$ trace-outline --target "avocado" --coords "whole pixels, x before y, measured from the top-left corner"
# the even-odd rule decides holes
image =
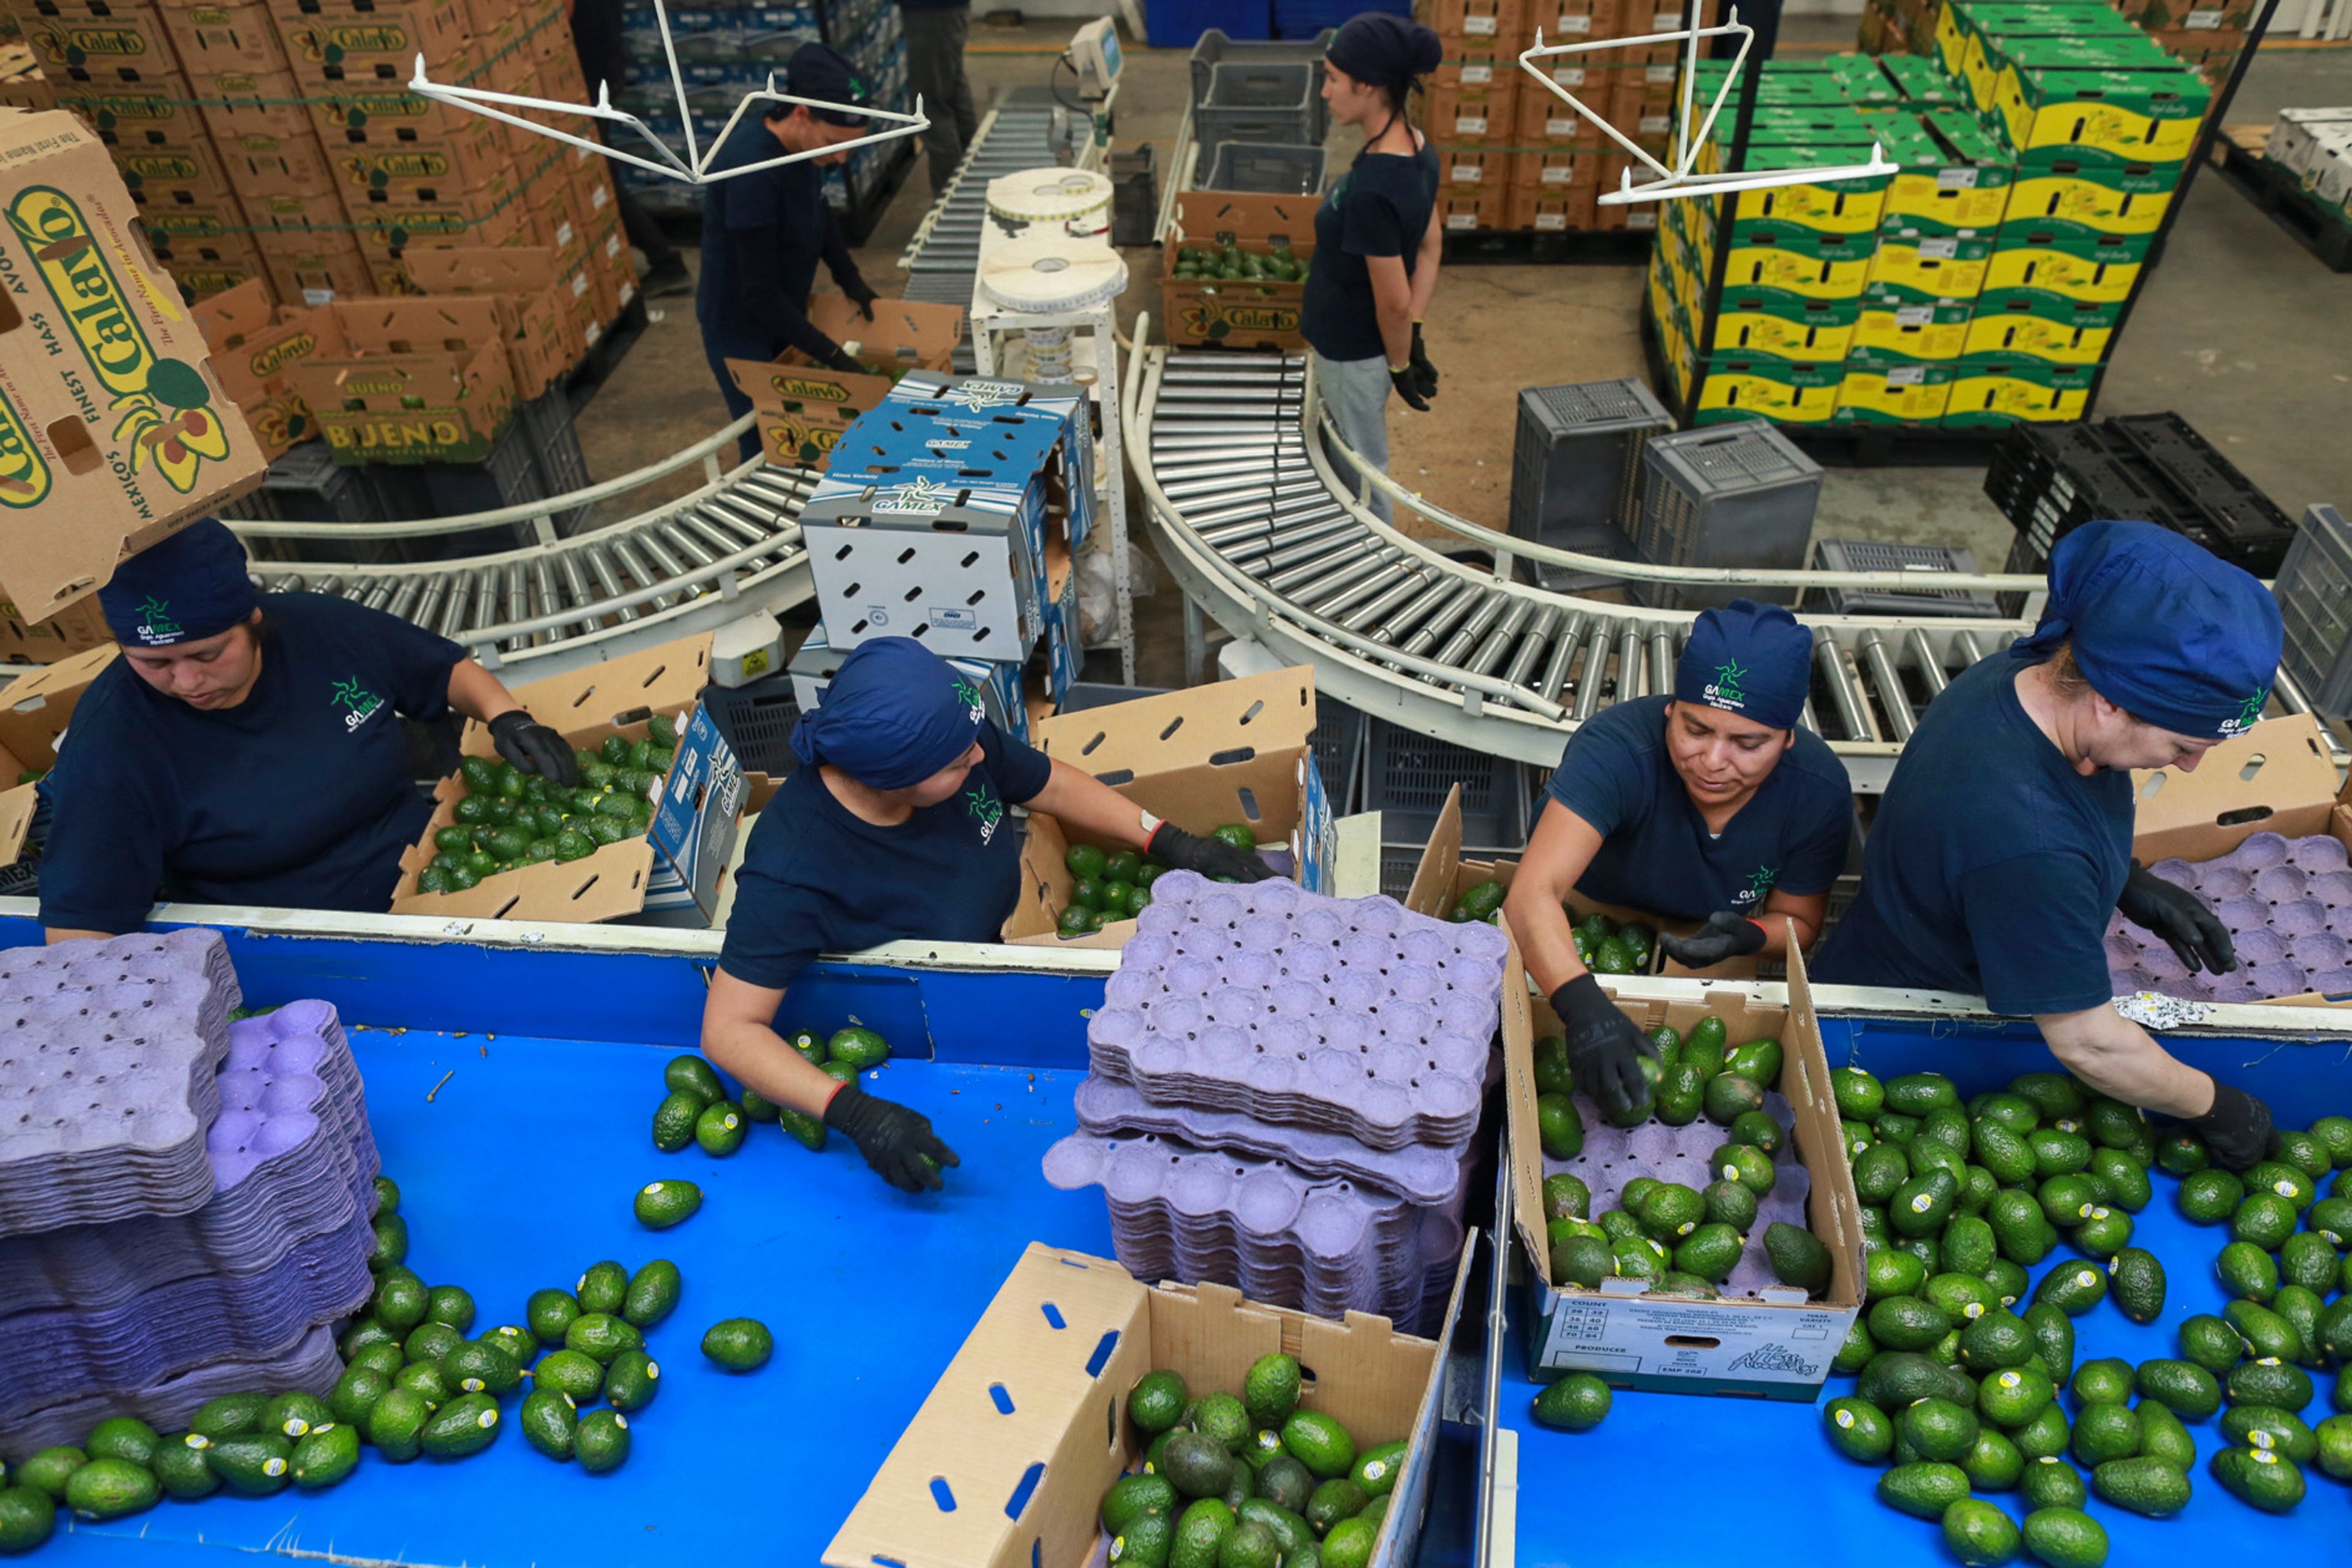
[[[1612,1402],[1612,1393],[1602,1380],[1588,1373],[1571,1373],[1542,1388],[1533,1402],[1531,1415],[1540,1425],[1569,1432],[1584,1432],[1597,1426],[1608,1416]]]
[[[1742,1237],[1728,1225],[1706,1224],[1697,1227],[1675,1247],[1673,1262],[1676,1270],[1689,1274],[1711,1284],[1718,1284],[1736,1268],[1744,1249]]]
[[[1280,1427],[1297,1409],[1302,1373],[1296,1359],[1283,1352],[1272,1352],[1255,1361],[1244,1375],[1242,1400],[1251,1422],[1261,1427]]]
[[[1657,1118],[1668,1126],[1685,1126],[1696,1121],[1703,1107],[1705,1091],[1709,1078],[1699,1063],[1678,1059],[1665,1067],[1653,1098]]]
[[[2229,1491],[2244,1502],[2267,1513],[2289,1512],[2304,1500],[2305,1484],[2300,1469],[2294,1461],[2273,1448],[2231,1448],[2217,1452],[2210,1462],[2210,1470]]]
[[[2298,1411],[2310,1403],[2314,1391],[2311,1378],[2301,1367],[2267,1356],[2243,1363],[2231,1371],[2224,1383],[2225,1396],[2231,1405],[2261,1405]]]
[[[520,1383],[521,1369],[517,1361],[500,1347],[480,1340],[460,1342],[440,1360],[438,1367],[453,1390],[461,1393],[487,1392],[495,1396],[511,1391]]]
[[[432,1408],[436,1409],[454,1396],[457,1392],[441,1371],[437,1361],[427,1360],[410,1363],[392,1379],[394,1387],[416,1394]]]
[[[2132,1458],[2139,1452],[2142,1434],[2140,1418],[2133,1409],[2119,1403],[2087,1404],[2078,1412],[2073,1426],[2072,1450],[2078,1462],[2092,1469],[2106,1462]]]
[[[1758,1082],[1735,1073],[1727,1068],[1725,1071],[1708,1080],[1703,1092],[1702,1104],[1706,1115],[1717,1124],[1728,1127],[1742,1115],[1761,1110],[1764,1100],[1764,1089]]]
[[[1310,1527],[1319,1535],[1328,1535],[1332,1526],[1343,1520],[1355,1517],[1366,1505],[1370,1499],[1349,1477],[1339,1477],[1322,1481],[1309,1499],[1304,1516]]]
[[[1973,1568],[1986,1568],[2009,1563],[2017,1553],[2021,1539],[2017,1524],[1997,1505],[1970,1497],[1955,1501],[1942,1517],[1942,1532],[1948,1548],[1958,1561]]]
[[[1748,1080],[1760,1090],[1769,1090],[1778,1081],[1783,1060],[1782,1048],[1776,1039],[1758,1038],[1728,1050],[1724,1059],[1723,1073]]]
[[[2319,1441],[2316,1434],[2294,1412],[2272,1406],[2244,1405],[2233,1406],[2221,1420],[2221,1431],[2230,1444],[2273,1450],[2300,1465],[2311,1463],[2319,1454]]]
[[[1845,1457],[1862,1463],[1877,1464],[1885,1461],[1894,1447],[1895,1427],[1886,1415],[1871,1404],[1853,1396],[1832,1400],[1824,1408],[1825,1430],[1832,1444]]]
[[[408,1363],[425,1362],[436,1363],[451,1350],[464,1342],[464,1336],[448,1325],[428,1321],[418,1325],[409,1335],[404,1345],[404,1355]]]
[[[643,1348],[643,1336],[624,1320],[607,1313],[588,1313],[574,1321],[566,1332],[565,1348],[586,1355],[608,1367],[621,1352]]]
[[[2306,1230],[2290,1237],[2281,1245],[2276,1258],[2281,1281],[2323,1295],[2336,1289],[2342,1276],[2343,1260],[2336,1248],[2322,1237]]]
[[[695,1142],[697,1123],[707,1103],[691,1090],[671,1090],[656,1107],[653,1116],[652,1135],[654,1145],[662,1152],[678,1152]]]
[[[2025,1516],[2021,1535],[2026,1551],[2047,1568],[2104,1568],[2110,1546],[2103,1527],[2076,1506],[2042,1505]]]
[[[1227,1532],[1220,1546],[1218,1563],[1220,1568],[1276,1568],[1282,1554],[1274,1535],[1265,1525],[1253,1521],[1237,1520],[1234,1528]]]
[[[1568,1172],[1545,1177],[1541,1190],[1545,1215],[1548,1220],[1569,1218],[1585,1219],[1590,1217],[1591,1195],[1589,1188],[1581,1179]]]
[[[2166,1277],[2161,1264],[2152,1253],[2139,1247],[2125,1247],[2109,1260],[2110,1290],[2123,1314],[2132,1322],[2144,1324],[2155,1321],[2162,1313],[2166,1294]]]
[[[1238,1453],[1247,1445],[1253,1427],[1248,1413],[1239,1399],[1230,1394],[1220,1391],[1202,1396],[1195,1407],[1192,1423],[1193,1429],[1221,1443],[1231,1452]]]
[[[2322,1421],[2315,1431],[2316,1462],[2324,1474],[2336,1480],[2352,1480],[2352,1415],[2337,1413]]]
[[[664,1082],[667,1091],[688,1091],[706,1105],[726,1099],[725,1089],[718,1076],[704,1058],[694,1054],[681,1054],[670,1059],[664,1068]]]
[[[1391,1492],[1403,1468],[1408,1446],[1401,1441],[1379,1445],[1361,1451],[1350,1477],[1369,1499],[1379,1499]]]
[[[1899,1414],[1896,1424],[1899,1434],[1923,1459],[1957,1463],[1974,1447],[1980,1427],[1974,1411],[1937,1396],[1917,1401]]]
[[[2242,1300],[2265,1305],[2274,1299],[2280,1282],[2276,1262],[2269,1252],[2253,1242],[2236,1240],[2224,1246],[2215,1258],[2215,1267],[2224,1292]]]
[[[2008,1310],[1996,1307],[1980,1313],[1962,1327],[1960,1348],[1962,1365],[1980,1376],[1992,1372],[2021,1365],[2036,1353],[2033,1335],[2023,1321]]]
[[[194,1500],[209,1495],[221,1484],[204,1459],[210,1440],[194,1433],[162,1440],[155,1451],[150,1467],[165,1493],[178,1500]]]
[[[1907,1237],[1929,1237],[1940,1230],[1949,1215],[1959,1190],[1958,1183],[1948,1172],[1938,1169],[1913,1177],[1898,1187],[1888,1204],[1888,1222],[1898,1235]]]
[[[1895,1466],[1880,1478],[1876,1489],[1879,1500],[1891,1508],[1924,1519],[1938,1521],[1950,1508],[1969,1496],[1967,1475],[1955,1464],[1929,1461],[1915,1461]]]
[[[1944,1270],[1931,1274],[1924,1291],[1925,1298],[1943,1311],[1957,1328],[2001,1305],[1991,1287],[1977,1276]]]
[[[2144,1398],[2136,1408],[2141,1423],[2139,1456],[2158,1459],[2186,1472],[2194,1466],[2197,1453],[2196,1442],[2178,1415],[2163,1404]]]
[[[682,1292],[682,1274],[675,1263],[667,1259],[655,1259],[641,1267],[629,1279],[619,1305],[620,1315],[631,1325],[642,1330],[663,1321],[675,1308]]]
[[[2153,1197],[2152,1188],[2144,1167],[2121,1150],[2103,1148],[2095,1151],[2088,1173],[2105,1190],[2107,1205],[2136,1214],[2145,1209]]]
[[[1870,1336],[1864,1321],[1858,1316],[1850,1326],[1832,1365],[1832,1373],[1839,1375],[1853,1375],[1859,1373],[1880,1352]]]
[[[2056,1234],[2033,1194],[2012,1188],[1997,1194],[1987,1207],[1986,1218],[1992,1226],[2000,1255],[2028,1268],[2042,1261],[2056,1244]]]
[[[1202,1497],[1188,1505],[1177,1522],[1169,1558],[1170,1568],[1216,1568],[1220,1548],[1236,1522],[1230,1508],[1216,1497]]]
[[[1913,1176],[1923,1175],[1933,1170],[1944,1170],[1964,1190],[1968,1181],[1968,1166],[1964,1154],[1943,1142],[1923,1134],[1904,1146]]]
[[[81,1448],[60,1445],[37,1451],[17,1465],[16,1484],[39,1490],[55,1503],[64,1500],[66,1485],[71,1475],[89,1461],[87,1455]]]
[[[426,1456],[437,1458],[461,1458],[480,1452],[495,1440],[500,1416],[495,1398],[485,1393],[468,1393],[452,1400],[426,1422],[420,1435],[422,1450]]]
[[[0,1552],[16,1553],[28,1552],[46,1542],[54,1530],[56,1505],[47,1494],[30,1487],[20,1485],[0,1488]]]
[[[264,1498],[282,1490],[290,1483],[290,1444],[276,1433],[254,1433],[213,1440],[204,1453],[208,1466],[228,1490],[242,1496]]]
[[[2218,1377],[2225,1374],[2242,1359],[2247,1346],[2234,1328],[2221,1319],[2210,1314],[2199,1314],[2183,1321],[2178,1331],[2180,1356]]]
[[[1964,1399],[1973,1403],[1976,1396],[1975,1385],[1964,1375],[1916,1352],[1885,1351],[1865,1366],[1858,1378],[1855,1395],[1893,1415],[1921,1397],[1943,1397],[1956,1404]]]
[[[531,1371],[534,1389],[548,1390],[568,1396],[578,1405],[591,1404],[600,1396],[605,1373],[603,1363],[578,1350],[561,1349],[545,1355]]]
[[[615,1410],[604,1408],[593,1411],[581,1419],[573,1436],[574,1454],[587,1473],[599,1474],[617,1468],[628,1459],[631,1445],[628,1417]]]
[[[1991,1119],[1980,1119],[1971,1126],[1971,1145],[1978,1163],[1984,1166],[2004,1185],[2020,1184],[2032,1179],[2035,1171],[2034,1154],[2021,1133]]]
[[[1112,1536],[1107,1560],[1117,1568],[1167,1568],[1175,1529],[1168,1513],[1152,1512],[1140,1514]]]
[[[1739,1181],[1718,1179],[1701,1190],[1706,1223],[1727,1225],[1743,1235],[1751,1230],[1759,1215],[1759,1199],[1755,1189]]]
[[[396,1335],[404,1335],[425,1321],[429,1305],[429,1291],[423,1279],[406,1267],[395,1265],[380,1272],[370,1307],[371,1316]]]
[[[629,1275],[625,1267],[616,1260],[605,1259],[591,1265],[579,1279],[573,1291],[580,1314],[611,1314],[619,1312],[625,1297]],[[541,1335],[542,1339],[557,1336]]]
[[[503,1324],[491,1329],[481,1336],[484,1342],[491,1344],[503,1351],[514,1360],[519,1367],[528,1366],[537,1358],[540,1349],[539,1341],[527,1330],[516,1324]]]
[[[1349,1473],[1357,1458],[1357,1444],[1343,1426],[1332,1417],[1318,1411],[1303,1410],[1293,1413],[1282,1428],[1283,1447],[1318,1478],[1327,1479]]]
[[[2273,1192],[2253,1191],[2239,1205],[2231,1220],[2231,1234],[2236,1242],[2252,1244],[2267,1251],[2275,1251],[2294,1230],[2298,1213],[2293,1202]]]
[[[634,1205],[635,1218],[649,1229],[667,1229],[692,1216],[699,1209],[702,1200],[700,1189],[694,1183],[674,1180],[660,1180],[648,1184],[638,1192]]]
[[[362,1352],[388,1344],[397,1352],[403,1336],[371,1317],[362,1317],[344,1331],[338,1342],[338,1346],[347,1363],[358,1358]]]
[[[607,1401],[614,1409],[632,1414],[650,1404],[658,1390],[659,1367],[643,1350],[625,1352],[615,1358],[605,1377],[604,1394]]]
[[[1927,1276],[1926,1267],[1914,1254],[1889,1247],[1870,1247],[1865,1249],[1865,1299],[1873,1302],[1896,1296],[1917,1296],[1924,1290]]]
[[[2113,1257],[2127,1248],[2133,1231],[2130,1216],[2119,1210],[2095,1204],[2089,1206],[2080,1224],[2074,1227],[2071,1238],[2074,1245],[2094,1257]]]
[[[2066,1454],[2071,1445],[2071,1428],[2059,1404],[2053,1400],[2033,1419],[2009,1434],[2022,1456],[2030,1461]]]
[[[1938,1109],[1958,1108],[1959,1101],[1956,1088],[1947,1077],[1933,1073],[1914,1073],[1884,1080],[1884,1099],[1886,1109],[1906,1115],[1922,1118]]]
[[[1573,1160],[1580,1154],[1583,1147],[1584,1130],[1580,1116],[1573,1101],[1567,1095],[1553,1094],[1538,1096],[1537,1108],[1539,1143],[1546,1157],[1560,1161]]]
[[[550,1288],[535,1290],[529,1299],[526,1309],[526,1323],[531,1334],[543,1343],[559,1343],[572,1320],[581,1315],[581,1306],[570,1292]]]
[[[1704,1215],[1704,1201],[1696,1191],[1679,1184],[1661,1182],[1647,1189],[1638,1205],[1631,1205],[1644,1233],[1654,1239],[1669,1245],[1692,1233]]]
[[[391,1386],[390,1379],[373,1367],[355,1364],[348,1368],[329,1396],[328,1404],[336,1423],[355,1426],[363,1425],[373,1405]]]
[[[357,1427],[331,1422],[313,1428],[295,1443],[289,1463],[294,1483],[307,1490],[320,1490],[341,1483],[358,1467],[362,1441]]]
[[[1173,1514],[1179,1496],[1164,1477],[1147,1474],[1123,1475],[1105,1494],[1098,1510],[1104,1531],[1115,1535],[1126,1529],[1135,1519],[1148,1513]]]
[[[2151,1518],[2168,1518],[2187,1504],[2192,1489],[2185,1473],[2154,1458],[2136,1458],[2110,1461],[2094,1468],[2092,1484],[2095,1494],[2115,1506]]]
[[[1868,1071],[1854,1068],[1836,1068],[1831,1071],[1832,1087],[1840,1117],[1849,1121],[1867,1121],[1875,1118],[1885,1107],[1885,1096],[1884,1086]]]
[[[753,1372],[767,1363],[773,1352],[772,1336],[764,1323],[751,1318],[733,1318],[719,1321],[708,1330],[700,1343],[704,1355],[726,1370],[737,1373]],[[642,1348],[641,1344],[628,1348]]]
[[[1361,1516],[1337,1524],[1322,1545],[1318,1558],[1323,1568],[1366,1568],[1377,1541],[1378,1526],[1370,1517]]]
[[[2030,1279],[2024,1268],[2010,1259],[1997,1257],[1979,1273],[2002,1307],[2012,1308],[2029,1293]]]
[[[2062,1458],[2047,1457],[2026,1463],[2020,1473],[2019,1489],[2030,1509],[2080,1509],[2087,1498],[2087,1487],[2080,1473]]]
[[[1586,1234],[1572,1234],[1557,1238],[1550,1247],[1551,1279],[1556,1285],[1572,1285],[1590,1289],[1597,1288],[1612,1272],[1616,1265],[1607,1243]]]
[[[2107,1290],[2107,1277],[2102,1269],[2088,1263],[2062,1263],[2045,1274],[2034,1290],[2033,1302],[2053,1305],[2071,1316],[2079,1316],[2104,1300]]]
[[[2315,1202],[2316,1191],[2314,1178],[2298,1167],[2281,1159],[2260,1161],[2242,1173],[2249,1195],[2265,1193],[2285,1201],[2299,1214]]]
[[[2239,1336],[2253,1357],[2292,1361],[2302,1361],[2305,1347],[2299,1331],[2290,1321],[2273,1310],[2250,1300],[2233,1300],[2225,1305],[2222,1315],[2224,1321]]]
[[[1258,1468],[1256,1479],[1257,1495],[1296,1514],[1303,1510],[1317,1483],[1316,1479],[1296,1458],[1286,1452],[1277,1452]]]
[[[1828,1288],[1832,1274],[1832,1259],[1825,1247],[1807,1230],[1781,1222],[1775,1222],[1769,1226],[1762,1240],[1773,1272],[1781,1282],[1816,1295]]]
[[[1922,1351],[1937,1342],[1954,1327],[1947,1314],[1920,1296],[1885,1298],[1868,1309],[1867,1321],[1872,1336],[1878,1343],[1896,1351]]]
[[[396,1384],[377,1401],[367,1420],[368,1439],[386,1459],[397,1463],[414,1459],[421,1450],[422,1428],[430,1418],[434,1408],[422,1394]]]
[[[2142,1399],[2158,1404],[2184,1420],[2202,1420],[2214,1415],[2221,1405],[2221,1388],[2212,1372],[2190,1361],[2160,1358],[2143,1363],[2137,1371],[2136,1384]]]
[[[155,1476],[143,1466],[122,1458],[95,1457],[67,1478],[64,1501],[79,1516],[102,1521],[128,1517],[151,1508],[162,1498],[162,1489]]]
[[[2070,1388],[2078,1406],[2086,1407],[2101,1404],[2120,1405],[2130,1398],[2136,1380],[2131,1363],[2119,1358],[2103,1358],[2084,1363],[2074,1373]]]
[[[860,1072],[879,1066],[888,1058],[889,1049],[883,1037],[871,1029],[852,1026],[838,1030],[830,1037],[827,1046],[831,1060],[845,1062]]]
[[[1752,1144],[1727,1142],[1716,1150],[1709,1157],[1709,1168],[1722,1180],[1734,1181],[1748,1188],[1760,1198],[1770,1194],[1777,1182],[1777,1174],[1771,1158]]]
[[[518,1415],[518,1425],[528,1443],[543,1455],[560,1461],[572,1458],[578,1417],[572,1400],[551,1387],[537,1387],[522,1400]]]
[[[1986,1375],[1977,1391],[1979,1414],[1994,1426],[2009,1432],[2030,1426],[2055,1399],[2055,1385],[2038,1363],[2031,1363],[2002,1369]]]
[[[2176,1198],[2183,1216],[2197,1224],[2215,1224],[2231,1217],[2244,1198],[2244,1185],[2235,1174],[2220,1169],[2201,1169],[2183,1177]]]

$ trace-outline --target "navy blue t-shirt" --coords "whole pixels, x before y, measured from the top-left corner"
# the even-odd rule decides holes
[[[1867,838],[1860,897],[1823,942],[1811,971],[1822,982],[1981,994],[1995,1013],[2016,1016],[2074,1012],[2105,1004],[2113,994],[2102,939],[2128,873],[2134,803],[2128,773],[2109,771],[2080,775],[2025,712],[2014,688],[2024,664],[2000,657],[1973,666],[1929,705],[1902,752]]]
[[[1301,331],[1310,344],[1326,358],[1342,363],[1385,355],[1366,257],[1402,257],[1410,279],[1434,208],[1440,170],[1435,149],[1424,143],[1414,155],[1364,153],[1333,187],[1315,215],[1315,249],[1303,295]]]
[[[1667,751],[1664,731],[1669,699],[1661,695],[1612,705],[1576,729],[1548,786],[1548,794],[1598,831],[1604,842],[1576,887],[1586,898],[1674,918],[1700,921],[1718,910],[1754,916],[1775,888],[1799,897],[1825,893],[1846,864],[1853,811],[1851,783],[1843,764],[1822,739],[1800,726],[1795,740],[1751,797],[1713,838]]]
[[[1048,757],[982,722],[982,757],[956,795],[887,827],[864,821],[836,800],[815,768],[802,767],[780,788],[761,815],[749,841],[719,962],[729,975],[761,988],[784,988],[822,952],[854,952],[903,938],[983,943],[996,941],[1019,893],[1018,838],[1006,806],[1033,799],[1045,788],[1052,768]]]
[[[779,286],[796,313],[809,297],[826,236],[826,216],[819,164],[812,159],[705,185],[701,265],[697,295],[698,321],[704,328],[751,331],[761,312],[740,292],[748,285],[736,278],[736,259],[730,240],[731,231],[772,230]],[[713,170],[741,167],[785,155],[785,148],[756,111],[748,113],[721,147]]]
[[[377,912],[389,907],[403,852],[419,840],[432,806],[415,789],[399,715],[432,721],[445,712],[451,670],[466,653],[459,645],[392,616],[331,595],[285,594],[263,595],[262,671],[245,701],[234,709],[205,712],[152,689],[122,659],[104,669],[78,705],[51,782],[57,805],[39,878],[43,925],[119,932],[138,930],[156,899]]]

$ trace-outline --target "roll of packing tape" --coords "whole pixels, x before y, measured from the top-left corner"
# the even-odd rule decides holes
[[[982,288],[996,304],[1019,312],[1086,310],[1123,293],[1128,279],[1126,264],[1114,250],[1100,242],[1052,234],[1013,240],[993,247],[982,260],[979,270]]]
[[[1048,167],[1004,174],[991,180],[987,189],[987,205],[992,215],[1010,221],[1066,223],[1108,210],[1112,195],[1112,183],[1102,174],[1068,168]]]

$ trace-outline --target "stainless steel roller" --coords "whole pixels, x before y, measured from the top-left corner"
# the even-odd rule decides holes
[[[666,581],[665,576],[650,565],[633,534],[625,534],[612,540],[610,546],[614,557],[638,584],[648,586]],[[679,601],[679,595],[673,594],[656,594],[647,601],[650,611],[656,613],[667,609]]]
[[[1554,634],[1543,671],[1535,687],[1537,694],[1547,700],[1559,701],[1567,685],[1577,651],[1585,636],[1589,618],[1587,612],[1579,609],[1567,611]]]
[[[604,599],[621,596],[625,590],[620,572],[606,545],[601,542],[586,550],[587,565],[594,577]],[[615,612],[615,618],[625,625],[638,618],[638,613],[634,607],[623,606]]]
[[[1675,689],[1676,658],[1675,641],[1673,629],[1662,624],[1652,624],[1647,634],[1648,672],[1649,695],[1672,694]]]
[[[1863,629],[1857,639],[1860,661],[1896,741],[1908,742],[1916,728],[1913,710],[1901,681],[1895,660],[1879,629],[1873,627]]]
[[[1613,701],[1628,701],[1643,696],[1642,680],[1645,642],[1641,623],[1629,617],[1619,626],[1617,644],[1616,682],[1612,696]]]
[[[1913,627],[1905,632],[1905,646],[1910,655],[1913,667],[1918,673],[1927,692],[1927,701],[1931,701],[1946,689],[1949,679],[1941,659],[1936,656],[1924,628]]]
[[[1826,628],[1815,627],[1815,663],[1830,690],[1839,721],[1844,730],[1844,740],[1874,740],[1874,729],[1868,717],[1865,705],[1848,671],[1843,650]]]
[[[1466,668],[1475,675],[1491,675],[1519,640],[1537,606],[1534,600],[1515,596],[1493,630],[1489,632],[1471,655]]]

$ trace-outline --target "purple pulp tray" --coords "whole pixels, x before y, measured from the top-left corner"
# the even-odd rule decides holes
[[[2149,868],[2158,876],[2199,893],[2230,930],[2241,966],[2221,976],[2189,973],[2164,943],[2116,916],[2108,928],[2106,949],[2113,985],[2119,994],[2146,990],[2198,1001],[2253,1002],[2317,991],[2338,992],[2348,975],[2347,940],[2352,937],[2352,869],[2347,868],[2345,846],[2328,835],[2288,839],[2273,832],[2252,834],[2227,856],[2199,864],[2167,859]]]
[[[139,1388],[84,1395],[44,1407],[23,1417],[0,1418],[0,1458],[15,1463],[45,1447],[80,1442],[100,1421],[122,1415],[143,1419],[163,1434],[179,1433],[203,1403],[220,1394],[255,1390],[287,1391],[299,1389],[325,1398],[345,1370],[331,1331],[319,1326],[262,1357],[217,1361]]]
[[[12,950],[0,957],[0,1237],[150,1214],[178,1215],[203,1205],[215,1190],[204,1137],[218,1108],[216,1071],[227,1049],[227,1014],[242,998],[218,932],[190,930]]]
[[[2314,835],[2293,840],[2290,861],[2311,876],[2346,869],[2352,858],[2342,842],[2330,836]]]
[[[1617,1196],[1634,1177],[1646,1176],[1701,1191],[1718,1176],[1707,1163],[1713,1152],[1729,1139],[1727,1130],[1703,1118],[1678,1128],[1653,1119],[1629,1130],[1609,1126],[1593,1102],[1580,1092],[1572,1097],[1588,1130],[1580,1154],[1571,1161],[1543,1157],[1544,1174],[1572,1173],[1584,1182],[1591,1195],[1591,1212],[1594,1216],[1617,1205]],[[1738,1265],[1717,1289],[1723,1297],[1752,1296],[1761,1289],[1782,1288],[1764,1254],[1760,1236],[1776,1220],[1808,1229],[1804,1211],[1811,1176],[1786,1142],[1775,1163],[1776,1182],[1771,1193],[1763,1196]],[[1787,1100],[1776,1090],[1767,1094],[1763,1110],[1787,1131],[1794,1120]]]

